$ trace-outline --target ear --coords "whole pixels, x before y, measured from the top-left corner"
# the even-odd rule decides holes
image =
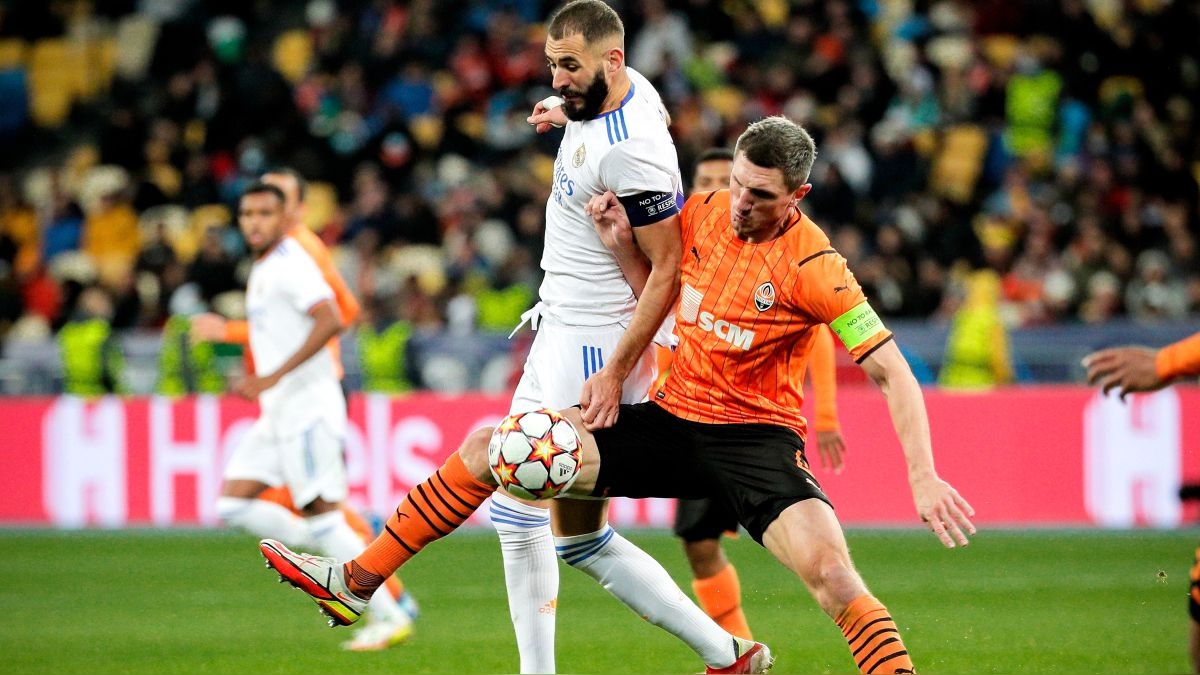
[[[812,184],[805,184],[796,189],[794,196],[794,201],[799,202],[809,193],[812,188]]]
[[[611,48],[605,53],[606,67],[609,74],[614,74],[620,70],[624,65],[625,59],[624,51],[619,48]]]

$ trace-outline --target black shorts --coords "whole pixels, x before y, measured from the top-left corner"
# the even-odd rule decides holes
[[[680,499],[677,503],[673,531],[675,535],[687,542],[693,542],[716,539],[726,532],[736,531],[739,525],[736,513],[723,497],[699,499]]]
[[[807,466],[802,438],[790,428],[767,424],[708,424],[679,419],[653,402],[621,406],[617,424],[593,433],[601,456],[594,496],[659,497],[723,499],[736,515],[738,521],[760,545],[764,531],[788,506],[813,497],[829,503],[814,476],[802,467]]]

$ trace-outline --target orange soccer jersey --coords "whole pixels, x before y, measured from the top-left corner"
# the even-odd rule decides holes
[[[314,261],[320,270],[324,279],[333,291],[335,302],[345,325],[350,325],[358,316],[361,310],[361,306],[334,265],[331,254],[326,246],[314,232],[303,226],[295,226],[287,234],[295,239]],[[244,345],[249,345],[249,331],[248,322],[242,320],[226,322],[224,341]],[[335,336],[326,344],[334,360],[339,379],[343,373],[341,361],[339,336]]]
[[[1168,380],[1181,377],[1200,375],[1200,332],[1162,348],[1158,353],[1156,359],[1156,370],[1159,377]]]
[[[807,423],[799,413],[803,400],[802,380],[820,324],[832,324],[858,363],[892,336],[871,311],[859,284],[818,226],[796,209],[784,234],[771,241],[753,245],[736,238],[730,224],[728,190],[698,194],[687,201],[681,214],[683,245],[682,282],[676,329],[679,340],[672,376],[654,396],[665,409],[680,418],[709,423],[767,423],[786,426],[807,437]]]

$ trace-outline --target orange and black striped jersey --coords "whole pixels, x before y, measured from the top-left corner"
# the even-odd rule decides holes
[[[677,417],[707,423],[768,423],[790,427],[806,438],[808,425],[799,412],[803,401],[803,378],[819,324],[830,324],[858,363],[892,336],[873,312],[844,258],[832,248],[826,234],[796,208],[783,234],[769,242],[754,244],[737,239],[730,222],[728,190],[697,194],[687,201],[681,215],[683,250],[681,289],[676,328],[679,340],[671,376],[654,395],[659,404]]]

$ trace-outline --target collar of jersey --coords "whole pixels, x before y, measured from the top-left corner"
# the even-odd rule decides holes
[[[604,117],[618,112],[623,109],[624,105],[630,101],[635,92],[636,84],[630,79],[630,88],[626,95],[616,109],[598,115],[595,119],[600,119]]]

